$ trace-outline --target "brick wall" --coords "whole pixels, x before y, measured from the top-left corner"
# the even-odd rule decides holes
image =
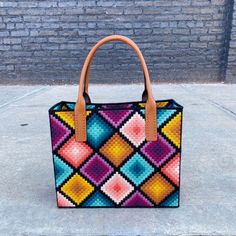
[[[225,80],[227,58],[230,54],[230,75],[235,74],[235,35],[231,36],[233,41],[229,43],[230,24],[229,13],[233,0],[78,0],[40,0],[28,1],[12,0],[10,1],[0,1],[0,82],[18,82],[47,83],[74,82],[78,80],[81,68],[86,55],[93,44],[103,37],[112,34],[120,34],[130,37],[138,44],[144,55],[149,68],[152,80],[157,81],[215,82]],[[92,81],[99,82],[110,82],[112,77],[115,82],[140,82],[143,77],[137,59],[131,49],[119,43],[110,43],[99,50],[93,62],[91,77]],[[234,50],[228,50],[226,46],[230,45]],[[235,33],[235,18],[232,26]]]

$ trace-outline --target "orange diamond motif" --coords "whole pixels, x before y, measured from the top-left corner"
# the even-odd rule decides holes
[[[143,185],[141,188],[141,190],[145,193],[157,204],[158,204],[166,197],[172,192],[173,192],[175,188],[166,180],[158,173],[157,173],[153,176],[145,183]]]
[[[117,167],[125,160],[127,156],[128,156],[132,153],[133,149],[120,135],[116,133],[101,147],[100,152]]]
[[[76,173],[61,187],[61,191],[71,198],[73,201],[79,205],[94,189],[95,188],[82,177],[78,174]]]

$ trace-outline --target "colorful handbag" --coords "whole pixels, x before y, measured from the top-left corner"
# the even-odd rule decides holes
[[[56,192],[58,207],[75,207],[79,208],[92,207],[114,207],[118,208],[141,207],[179,207],[179,196],[181,147],[182,107],[173,100],[155,101],[152,94],[148,70],[141,52],[135,43],[127,37],[116,35],[106,37],[97,43],[88,54],[82,69],[79,88],[78,99],[76,103],[62,101],[53,106],[49,111]],[[120,41],[126,43],[132,47],[140,59],[144,75],[145,87],[142,101],[138,102],[116,103],[103,104],[99,103],[91,103],[88,94],[88,78],[90,63],[97,49],[108,41]]]

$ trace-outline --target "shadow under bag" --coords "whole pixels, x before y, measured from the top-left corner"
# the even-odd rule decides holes
[[[79,208],[94,207],[131,208],[136,207],[179,207],[180,173],[181,148],[182,114],[183,107],[172,100],[155,101],[152,94],[148,70],[141,52],[136,44],[128,38],[120,35],[113,35],[104,38],[95,45],[88,54],[82,69],[79,88],[78,99],[76,103],[63,101],[56,104],[49,111],[53,160],[54,167],[57,202],[58,207],[75,207]],[[129,45],[133,48],[140,60],[144,74],[145,88],[142,101],[122,103],[91,103],[88,93],[88,78],[91,60],[99,47],[110,41],[120,41]]]

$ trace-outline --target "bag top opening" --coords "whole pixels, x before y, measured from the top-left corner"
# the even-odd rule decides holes
[[[90,103],[86,105],[86,110],[121,110],[126,109],[131,110],[135,108],[136,109],[144,109],[145,107],[145,102],[139,101],[137,102],[131,102],[111,103]],[[52,106],[49,110],[49,112],[57,111],[74,111],[75,106],[75,102],[62,101]],[[169,100],[162,100],[156,101],[157,109],[174,109],[178,110],[178,109],[182,110],[184,108],[172,99]]]

